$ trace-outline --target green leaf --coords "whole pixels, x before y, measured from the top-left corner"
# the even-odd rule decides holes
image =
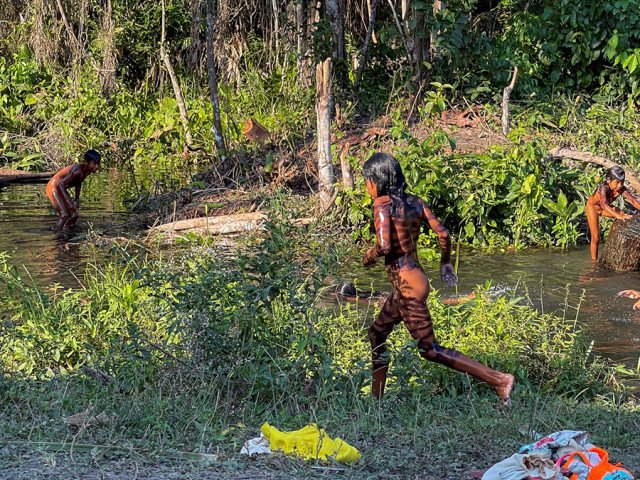
[[[27,105],[33,105],[37,103],[39,98],[32,94],[27,94],[26,98],[25,96],[24,104]]]
[[[563,192],[560,192],[558,196],[558,201],[557,203],[560,210],[564,210],[566,208],[567,204],[567,199]]]

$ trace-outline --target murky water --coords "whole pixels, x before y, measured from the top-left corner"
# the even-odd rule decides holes
[[[55,283],[70,287],[80,286],[76,277],[82,277],[86,263],[93,259],[94,252],[77,240],[91,229],[98,232],[123,232],[122,224],[126,223],[127,209],[124,202],[133,192],[133,186],[128,176],[110,168],[89,176],[82,188],[80,215],[76,227],[56,233],[49,230],[56,222],[57,216],[44,192],[45,184],[13,185],[0,190],[0,251],[6,251],[11,258],[11,263],[18,268],[24,278],[32,277],[38,285],[51,285]]]
[[[595,341],[594,351],[636,369],[640,353],[640,312],[632,309],[635,300],[615,296],[622,289],[640,289],[640,272],[617,274],[591,265],[588,247],[584,246],[569,251],[547,250],[530,250],[517,253],[462,255],[459,266],[459,281],[457,289],[445,287],[440,280],[436,265],[423,262],[433,287],[444,297],[466,294],[474,290],[476,286],[491,281],[491,291],[500,295],[518,295],[527,294],[533,306],[547,312],[555,311],[573,320],[577,316],[579,322],[585,324],[589,336]],[[354,260],[344,267],[343,281],[356,282],[360,288],[390,291],[390,287],[382,263],[367,271]]]

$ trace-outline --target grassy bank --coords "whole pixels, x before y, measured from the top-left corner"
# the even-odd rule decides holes
[[[226,257],[207,246],[195,245],[170,258],[119,252],[108,265],[88,270],[82,290],[62,292],[34,288],[3,262],[0,283],[9,294],[1,299],[2,323],[0,327],[0,419],[0,441],[12,446],[2,453],[13,476],[26,475],[35,467],[78,475],[95,461],[106,471],[126,477],[127,468],[138,468],[149,477],[182,468],[186,478],[225,478],[268,474],[278,478],[304,478],[335,473],[350,478],[467,478],[469,471],[488,467],[531,439],[526,429],[544,433],[565,427],[592,431],[594,440],[631,468],[640,464],[637,447],[640,410],[618,381],[614,368],[589,354],[588,344],[572,323],[550,314],[542,314],[509,298],[490,298],[479,289],[476,302],[456,307],[443,306],[435,297],[430,301],[439,340],[496,367],[516,374],[515,411],[506,415],[496,410],[494,393],[482,384],[442,367],[423,361],[403,327],[391,336],[393,359],[388,395],[380,404],[369,399],[370,378],[365,314],[350,307],[323,306],[324,288],[349,246],[335,240],[335,225],[319,224],[306,229],[279,222],[271,225],[265,238],[242,247],[239,256]],[[314,465],[286,458],[248,459],[237,455],[243,441],[256,435],[264,420],[288,431],[313,421],[359,448],[364,455],[360,464],[336,472],[314,469]],[[96,451],[91,455],[40,452],[39,441],[118,446],[120,450]],[[63,420],[90,407],[105,414],[106,422],[74,431]],[[176,463],[174,452],[216,453],[217,459],[207,466]],[[83,365],[107,375],[101,382],[83,372]]]

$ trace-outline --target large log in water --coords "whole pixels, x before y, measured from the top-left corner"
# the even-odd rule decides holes
[[[40,173],[26,172],[17,170],[5,169],[0,169],[0,188],[14,183],[45,183],[53,176],[54,172],[46,172]]]
[[[221,235],[238,233],[263,229],[266,221],[267,217],[262,211],[254,212],[197,218],[177,221],[163,224],[152,227],[151,230],[158,232],[183,234],[189,232],[197,234]],[[292,219],[291,223],[297,226],[302,226],[307,225],[315,221],[315,218],[308,217],[306,218]]]
[[[612,226],[605,243],[604,249],[600,261],[600,265],[618,272],[635,271],[640,269],[640,216],[636,216],[632,219],[628,220],[616,220]]]

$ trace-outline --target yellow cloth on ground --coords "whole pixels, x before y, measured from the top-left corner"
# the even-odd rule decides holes
[[[280,450],[286,453],[292,453],[306,459],[318,459],[328,460],[330,457],[341,463],[354,463],[358,461],[361,455],[357,449],[339,438],[331,439],[326,433],[324,429],[319,429],[316,424],[310,424],[298,430],[286,432],[282,432],[266,422],[261,426],[261,432],[269,441],[271,450]]]

